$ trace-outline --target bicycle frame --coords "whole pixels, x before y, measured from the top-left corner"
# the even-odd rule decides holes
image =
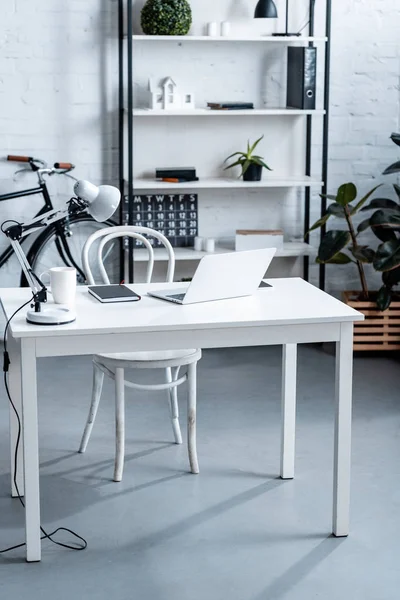
[[[18,191],[0,195],[0,202],[28,196],[32,196],[40,193],[44,199],[44,206],[33,216],[35,218],[44,214],[54,208],[48,191],[46,183],[40,175],[38,187]],[[67,219],[57,223],[54,225],[58,234],[56,242],[56,246],[61,258],[66,266],[72,266],[76,268],[80,276],[85,278],[83,271],[81,269],[76,263],[71,254],[66,238],[65,224],[68,220]],[[10,244],[0,256],[0,268],[7,262],[14,252],[13,248]]]

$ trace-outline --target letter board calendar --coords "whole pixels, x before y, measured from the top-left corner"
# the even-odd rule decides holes
[[[198,199],[197,194],[151,194],[139,195],[135,194],[133,197],[133,225],[147,227],[154,229],[167,237],[173,247],[192,247],[194,244],[194,239],[198,232]],[[156,247],[162,246],[161,242],[150,236],[150,242]],[[134,244],[135,249],[144,247],[143,243],[135,239]],[[128,222],[127,210],[125,210],[125,223]],[[127,204],[127,197],[125,201]]]

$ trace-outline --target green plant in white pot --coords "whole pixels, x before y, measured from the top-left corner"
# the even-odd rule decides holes
[[[254,154],[255,149],[264,137],[264,135],[251,145],[248,140],[246,152],[236,152],[227,157],[224,162],[226,162],[232,158],[237,157],[233,163],[225,167],[225,170],[230,169],[237,166],[241,166],[241,172],[238,178],[242,177],[246,181],[260,181],[262,177],[262,169],[265,168],[270,171],[272,170],[264,161],[263,157]]]

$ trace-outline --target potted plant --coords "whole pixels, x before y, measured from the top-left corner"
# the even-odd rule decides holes
[[[347,183],[339,187],[336,196],[328,195],[328,199],[333,201],[328,207],[326,213],[312,226],[311,231],[325,225],[332,216],[340,219],[346,224],[344,228],[328,230],[322,237],[318,251],[317,262],[335,264],[355,264],[359,273],[361,291],[344,292],[344,301],[364,314],[366,321],[355,324],[354,349],[359,350],[400,350],[400,329],[397,325],[400,314],[400,300],[392,290],[400,281],[400,203],[388,198],[375,198],[366,204],[370,197],[380,186],[376,186],[357,202],[357,187],[352,183]],[[382,285],[378,292],[369,292],[364,267],[368,263],[376,270],[382,273]],[[375,250],[360,240],[361,234],[370,229],[381,242]],[[353,218],[357,213],[374,210],[373,214],[355,226]],[[395,184],[394,188],[400,202],[400,187]],[[394,173],[395,165],[388,168]],[[400,163],[396,164],[400,172]]]
[[[187,0],[147,0],[141,11],[141,24],[144,34],[149,35],[186,35],[188,32],[192,23],[192,13],[190,5]]]
[[[248,181],[260,181],[262,177],[262,169],[265,168],[270,171],[272,170],[264,161],[263,157],[253,154],[256,148],[264,136],[261,136],[254,144],[250,145],[250,142],[247,143],[247,152],[236,152],[226,158],[225,163],[230,159],[234,157],[238,157],[233,163],[225,167],[225,170],[232,168],[236,166],[241,166],[241,172],[238,178],[243,177],[243,180]]]

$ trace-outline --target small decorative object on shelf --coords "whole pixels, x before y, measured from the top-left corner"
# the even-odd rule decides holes
[[[242,102],[239,101],[235,102],[208,102],[207,105],[209,109],[216,110],[249,110],[254,109],[254,104],[251,102]]]
[[[189,31],[192,21],[192,13],[190,5],[187,0],[147,0],[141,12],[141,24],[143,32],[147,35],[186,35]]]
[[[239,157],[232,164],[225,167],[225,170],[232,168],[236,166],[241,166],[241,171],[239,177],[243,177],[244,181],[260,181],[262,177],[262,169],[265,168],[270,171],[272,170],[264,161],[262,157],[258,155],[253,155],[254,151],[264,136],[261,136],[251,147],[249,140],[248,143],[246,152],[236,152],[226,158],[225,162],[234,157]]]
[[[208,253],[212,253],[215,252],[215,240],[212,238],[206,238],[204,244],[204,251]]]
[[[277,9],[275,4],[273,0],[259,0],[256,6],[255,11],[254,18],[277,18],[278,16]]]
[[[133,201],[134,202],[133,211],[134,225],[148,227],[156,230],[166,236],[171,243],[173,247],[193,247],[198,231],[198,227],[197,194],[153,194],[139,195],[135,194]],[[139,248],[145,247],[139,240],[135,240],[134,247]],[[154,238],[148,240],[156,246],[163,246]]]
[[[187,182],[198,181],[199,179],[196,175],[196,170],[194,167],[186,168],[175,168],[162,168],[156,169],[156,180],[168,183],[183,183]]]
[[[203,251],[204,238],[202,237],[196,236],[194,239],[194,250],[197,251]]]
[[[207,26],[207,35],[211,37],[216,37],[218,34],[218,27],[217,22],[209,22]]]
[[[283,230],[236,230],[235,245],[236,251],[251,250],[269,248],[283,249]]]
[[[169,111],[186,109],[191,110],[195,109],[195,101],[193,93],[180,93],[177,85],[171,77],[167,77],[163,80],[162,84],[156,87],[151,79],[149,79],[148,88],[148,102],[150,110],[169,110]]]
[[[222,22],[221,23],[221,36],[225,37],[229,36],[231,28],[231,26],[230,22],[226,21]]]

